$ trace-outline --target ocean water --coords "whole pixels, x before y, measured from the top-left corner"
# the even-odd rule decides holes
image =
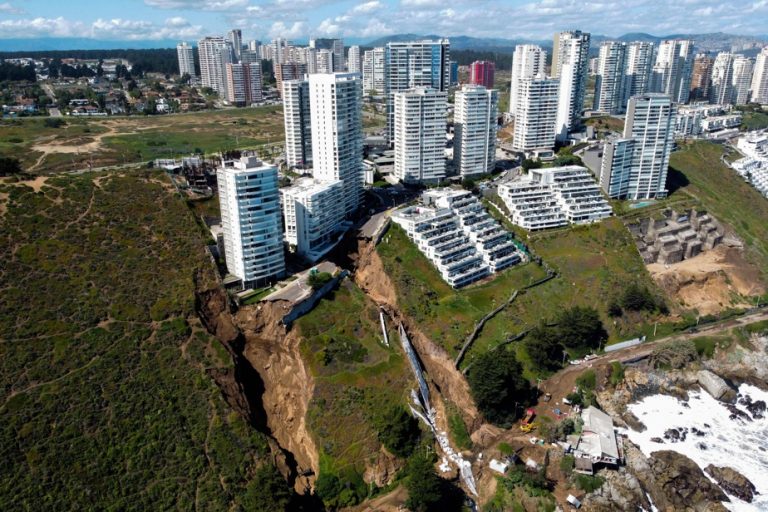
[[[768,511],[768,410],[762,418],[753,418],[741,401],[748,396],[754,402],[761,400],[768,403],[768,393],[750,385],[742,384],[738,389],[738,397],[736,408],[752,420],[746,419],[740,415],[734,418],[731,410],[704,391],[690,391],[687,403],[669,395],[654,395],[629,405],[627,409],[637,416],[648,429],[640,433],[630,429],[625,431],[630,440],[636,444],[646,456],[661,450],[673,450],[687,456],[703,469],[710,464],[717,466],[729,466],[744,475],[754,484],[759,495],[755,496],[751,504],[729,495],[731,502],[723,504],[730,510],[739,512]],[[673,442],[664,438],[666,432],[671,428],[687,429],[684,440]],[[665,443],[652,442],[651,438],[663,438]]]

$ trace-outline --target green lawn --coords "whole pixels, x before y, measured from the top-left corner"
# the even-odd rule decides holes
[[[156,158],[173,158],[199,151],[209,154],[238,148],[258,149],[265,144],[282,142],[284,137],[282,109],[279,105],[160,116],[140,116],[85,119],[62,117],[66,124],[58,128],[45,126],[45,118],[28,118],[0,121],[0,155],[14,156],[20,159],[23,169],[39,174],[86,167],[89,161],[96,167],[150,160]],[[38,146],[52,143],[69,147],[66,151],[48,153],[43,160],[39,160],[43,154]],[[85,145],[96,142],[96,147]]]
[[[754,109],[746,110],[741,111],[743,115],[742,120],[742,128],[749,131],[768,128],[768,112],[761,110],[759,111]]]
[[[731,169],[724,165],[720,159],[724,151],[723,146],[709,142],[699,141],[684,146],[672,154],[670,161],[670,181],[678,185],[682,185],[682,190],[699,200],[703,206],[718,219],[730,225],[746,243],[746,258],[763,271],[763,275],[768,277],[768,200],[748,184]]]
[[[166,175],[157,172],[129,172],[98,176],[89,175],[49,178],[38,194],[25,184],[0,184],[0,248],[3,263],[0,267],[0,440],[4,459],[0,467],[0,510],[15,510],[234,510],[245,499],[246,489],[257,466],[268,460],[268,441],[229,408],[207,370],[231,368],[231,358],[202,327],[195,314],[195,281],[212,283],[212,273],[197,226],[185,202],[169,191]]]

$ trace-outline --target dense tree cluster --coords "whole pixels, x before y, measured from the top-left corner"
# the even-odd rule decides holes
[[[488,421],[497,425],[507,426],[514,422],[521,410],[532,401],[532,390],[530,384],[523,376],[523,369],[513,353],[504,349],[487,352],[476,359],[468,375],[468,379],[473,397],[478,407]]]
[[[154,72],[166,74],[178,74],[178,63],[177,52],[175,48],[164,48],[162,49],[126,49],[104,50],[57,50],[35,51],[0,52],[0,59],[28,57],[40,60],[50,59],[54,61],[69,58],[84,60],[127,59],[134,67],[139,66],[142,72]],[[196,61],[198,52],[194,52]]]
[[[375,425],[379,441],[393,454],[402,457],[407,457],[410,455],[417,444],[420,436],[420,431],[417,420],[400,405],[394,405],[382,413],[375,420]]]
[[[36,81],[35,67],[31,64],[27,65],[19,65],[8,62],[0,62],[0,82],[5,81],[28,81],[32,82]]]

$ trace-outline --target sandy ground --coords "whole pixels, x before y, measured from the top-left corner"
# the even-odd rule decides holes
[[[738,248],[721,245],[712,250],[701,254],[693,258],[672,265],[652,264],[647,267],[655,281],[673,297],[677,299],[684,307],[697,309],[702,315],[717,313],[729,307],[750,305],[743,298],[765,294],[765,285],[761,282],[759,269],[744,260],[742,251]]]

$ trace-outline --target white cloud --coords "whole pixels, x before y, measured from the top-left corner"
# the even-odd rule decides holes
[[[418,8],[423,7],[438,7],[444,5],[444,0],[402,0],[401,4],[406,7],[414,7]]]
[[[0,38],[17,38],[52,37],[71,37],[82,36],[87,29],[85,24],[68,20],[62,17],[54,18],[48,18],[38,17],[30,19],[0,20]]]
[[[357,5],[350,11],[354,14],[366,14],[374,12],[384,7],[384,5],[378,0],[373,0]]]
[[[210,11],[226,11],[245,7],[248,3],[248,0],[144,0],[145,4],[154,7],[162,9],[180,9]]]
[[[274,23],[273,23],[268,33],[270,38],[282,37],[292,39],[303,37],[308,35],[308,25],[302,21],[293,23],[289,26],[285,22],[279,21]]]
[[[8,2],[0,3],[0,13],[8,14],[12,14],[16,15],[25,14],[25,12],[22,8],[16,7]]]

